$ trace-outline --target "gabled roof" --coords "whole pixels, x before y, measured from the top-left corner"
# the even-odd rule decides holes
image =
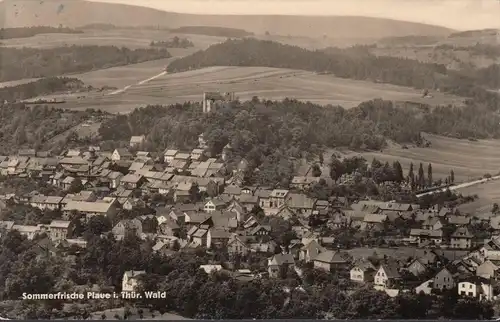
[[[295,264],[295,261],[292,254],[287,254],[289,253],[285,254],[277,254],[268,259],[268,265],[271,266],[276,265],[291,264]]]
[[[328,250],[323,252],[322,252],[315,257],[314,261],[333,264],[343,264],[348,262],[347,254],[336,251],[332,251]]]
[[[400,278],[399,270],[397,266],[396,265],[391,263],[386,263],[388,264],[382,264],[379,269],[383,269],[388,279],[389,278]]]

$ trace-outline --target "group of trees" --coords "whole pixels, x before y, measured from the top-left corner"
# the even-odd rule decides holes
[[[38,149],[42,148],[47,141],[77,125],[88,119],[92,114],[84,111],[74,112],[45,107],[30,107],[23,104],[8,104],[0,107],[0,155],[7,155],[14,153],[23,148],[33,148]],[[46,148],[48,149],[62,149],[61,142],[54,142],[54,144]],[[40,84],[51,84],[49,80],[48,83],[42,82]]]
[[[120,48],[115,46],[74,46],[59,47],[47,49],[31,48],[18,48],[0,47],[0,54],[2,61],[2,67],[0,70],[0,82],[9,81],[27,78],[35,78],[57,76],[69,73],[78,73],[91,71],[97,69],[133,64],[153,60],[171,57],[170,53],[164,48],[144,48],[132,50],[124,47]]]
[[[174,48],[185,48],[194,47],[194,44],[189,39],[185,38],[180,38],[176,36],[171,39],[172,40],[164,41],[152,41],[150,44],[151,47],[155,47]]]
[[[10,87],[4,87],[0,88],[0,102],[9,101],[7,102],[12,102],[49,94],[70,90],[80,89],[84,87],[84,83],[80,80],[75,78],[59,77],[50,77],[41,79],[31,82]]]
[[[80,34],[84,31],[69,28],[61,27],[58,28],[46,26],[35,26],[33,27],[6,28],[0,28],[0,39],[26,38],[34,36],[38,34],[60,33],[71,34]]]
[[[211,26],[185,26],[170,30],[170,32],[174,33],[183,34],[196,34],[210,36],[230,38],[241,38],[253,35],[253,33],[247,31],[242,29],[221,27]]]

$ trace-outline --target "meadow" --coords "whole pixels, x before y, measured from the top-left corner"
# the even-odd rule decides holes
[[[200,101],[204,91],[235,92],[239,100],[248,100],[255,96],[272,100],[280,100],[286,97],[326,105],[340,105],[346,108],[352,108],[362,102],[376,98],[398,101],[410,101],[431,104],[461,104],[462,98],[436,92],[432,98],[423,98],[420,91],[406,87],[338,78],[331,75],[319,75],[315,73],[295,70],[261,67],[212,67],[175,74],[161,74],[169,60],[163,60],[96,71],[83,74],[71,75],[94,87],[110,86],[122,89],[118,93],[114,91],[85,94],[83,98],[78,94],[70,94],[58,97],[67,101],[62,107],[75,109],[98,108],[114,113],[127,113],[137,107],[149,104],[161,104],[165,105],[193,101]]]
[[[434,179],[443,178],[443,179],[449,175],[452,169],[455,175],[455,181],[468,181],[480,178],[487,173],[494,175],[500,172],[500,167],[498,161],[500,158],[500,140],[481,140],[475,141],[463,140],[433,135],[425,134],[424,137],[431,142],[431,146],[426,148],[414,147],[409,147],[405,149],[399,145],[395,144],[390,144],[388,148],[377,152],[366,152],[360,153],[367,159],[371,161],[374,157],[383,162],[391,162],[398,160],[402,165],[406,175],[409,168],[409,164],[413,161],[415,173],[417,173],[420,161],[424,164],[424,171],[427,176],[427,164],[432,163]],[[474,190],[481,185],[468,188]]]

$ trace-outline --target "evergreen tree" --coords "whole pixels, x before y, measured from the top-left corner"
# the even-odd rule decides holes
[[[398,160],[393,163],[393,167],[395,175],[395,180],[400,183],[401,182],[404,180],[403,170],[401,165]]]
[[[452,169],[450,172],[450,183],[453,184],[455,179],[454,172]]]
[[[423,166],[423,165],[421,162],[419,166],[417,182],[420,188],[423,188],[425,181]]]
[[[430,162],[428,165],[428,185],[431,186],[433,185],[433,181],[432,166]]]
[[[413,163],[410,163],[410,166],[408,174],[408,181],[413,180],[414,178],[414,176]]]

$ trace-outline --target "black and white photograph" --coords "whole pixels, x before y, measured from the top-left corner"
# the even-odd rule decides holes
[[[500,0],[0,0],[0,320],[378,320],[500,320]]]

